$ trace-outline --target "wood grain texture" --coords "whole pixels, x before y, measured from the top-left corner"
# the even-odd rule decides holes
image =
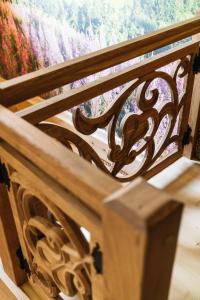
[[[167,160],[167,156],[163,157],[165,152],[171,144],[176,144],[177,149],[173,152],[179,152],[181,157],[182,147],[182,140],[186,127],[191,98],[190,93],[193,86],[193,74],[191,68],[194,59],[194,55],[190,59],[187,57],[182,58],[173,71],[171,75],[164,72],[155,70],[140,77],[135,81],[131,82],[119,95],[112,106],[110,106],[107,111],[97,118],[89,118],[84,116],[80,109],[77,109],[74,118],[74,124],[77,130],[83,134],[88,135],[92,134],[99,128],[106,128],[109,124],[108,131],[108,142],[109,148],[108,158],[112,164],[111,175],[121,181],[130,181],[138,176],[142,176],[147,173],[149,169],[159,164],[159,158]],[[116,138],[116,133],[119,116],[124,104],[131,95],[137,91],[137,106],[140,113],[129,113],[121,120],[120,131],[122,139],[120,145]],[[159,102],[159,86],[150,87],[157,78],[161,78],[165,82],[170,93],[169,99],[165,98],[164,103]],[[186,77],[188,75],[188,81],[182,97],[179,96],[177,84],[178,79]],[[127,165],[131,165],[129,176],[122,176],[119,172]],[[156,143],[156,135],[161,125],[163,128],[163,134]],[[168,123],[165,131],[162,123],[165,118],[169,119]],[[140,162],[136,169],[134,163],[135,161]],[[174,135],[175,126],[179,127]],[[179,118],[179,125],[176,124]]]
[[[106,207],[104,219],[104,234],[105,238],[104,247],[105,271],[104,275],[105,289],[104,299],[115,300],[113,299],[141,300],[152,299],[161,300],[167,300],[173,264],[175,255],[176,245],[182,210],[182,206],[170,200],[170,197],[161,191],[152,189],[146,182],[137,182],[130,185],[113,195],[105,204]]]
[[[152,51],[195,34],[199,33],[200,19],[198,16],[191,19],[168,27],[135,39],[131,41],[121,43],[87,55],[62,64],[50,67],[49,68],[40,70],[0,84],[0,103],[5,105],[10,106],[19,102],[41,94],[45,92],[87,76],[121,63],[128,60]],[[159,39],[161,35],[163,39]]]
[[[29,265],[31,272],[29,279],[36,285],[42,286],[43,290],[49,298],[57,298],[62,291],[66,296],[72,297],[79,293],[83,300],[87,300],[91,299],[91,286],[90,271],[89,267],[92,260],[89,255],[89,245],[86,239],[82,233],[79,226],[65,213],[54,204],[48,201],[46,194],[39,196],[23,186],[23,180],[16,182],[11,174],[11,190],[13,190],[13,196],[17,209],[15,213],[15,218],[21,225],[22,232],[18,231],[24,244],[23,251]]]
[[[69,150],[73,150],[75,145],[78,154],[93,163],[104,172],[109,173],[118,180],[124,182],[128,182],[139,176],[152,176],[181,156],[183,151],[182,139],[187,127],[194,79],[194,75],[192,70],[192,66],[199,47],[198,42],[192,42],[180,47],[161,54],[138,64],[117,74],[112,75],[73,91],[69,92],[68,96],[63,94],[42,102],[18,112],[17,115],[24,118],[34,124],[54,115],[67,108],[68,109],[89,99],[86,97],[94,98],[105,91],[130,81],[121,91],[115,100],[101,116],[92,118],[85,117],[79,108],[75,110],[73,120],[76,131],[71,132],[67,130],[52,124],[43,124],[37,125],[51,135],[61,140]],[[84,140],[84,135],[89,136],[94,133],[100,128],[106,129],[108,125],[108,138],[107,159],[103,161],[99,156],[97,151]],[[118,129],[120,116],[126,102],[133,94],[136,95],[137,108],[140,113],[137,112],[127,113],[123,118],[120,125],[121,141],[115,137]],[[159,84],[155,85],[156,80],[162,80],[165,84],[166,92],[163,101],[160,100],[161,94]],[[170,63],[174,65],[170,74],[161,68]],[[166,127],[158,142],[158,136],[160,127],[164,128],[163,124],[165,119],[167,123]],[[179,91],[180,80],[184,82],[182,94]],[[171,146],[174,145],[174,150],[168,155],[166,154]],[[82,138],[78,133],[82,133]]]
[[[29,124],[23,120],[15,116],[10,112],[1,106],[0,111],[0,131],[1,137],[14,147],[42,170],[47,173],[58,182],[63,185],[77,196],[96,212],[101,214],[102,206],[102,199],[104,198],[118,188],[118,184],[113,179],[108,176],[105,181],[105,176],[98,170],[65,148],[65,147],[55,140],[49,137],[38,129]],[[93,181],[93,178],[98,178],[97,181]]]
[[[167,300],[183,205],[187,190],[179,187],[178,181],[172,183],[162,191],[152,187],[140,178],[123,187],[109,176],[96,169],[69,151],[74,150],[91,163],[96,165],[105,172],[109,173],[100,157],[81,135],[90,135],[98,129],[110,125],[108,143],[110,150],[108,157],[113,164],[110,172],[115,178],[123,167],[133,162],[136,156],[146,151],[146,157],[140,170],[129,176],[128,181],[145,174],[150,168],[151,176],[183,154],[182,138],[189,120],[195,116],[192,126],[195,135],[198,116],[198,96],[199,78],[196,77],[193,91],[194,76],[192,69],[194,58],[199,48],[199,41],[195,40],[179,48],[145,61],[135,66],[78,89],[42,102],[38,98],[32,101],[37,105],[28,107],[30,103],[18,103],[28,98],[59,86],[84,77],[104,69],[199,32],[200,18],[196,17],[192,19],[134,40],[111,47],[72,61],[14,79],[0,84],[0,103],[6,106],[15,105],[10,108],[16,112],[20,107],[27,108],[16,115],[0,105],[0,155],[6,162],[11,181],[11,187],[9,194],[11,209],[0,202],[2,215],[0,230],[3,234],[3,261],[9,263],[7,269],[14,278],[19,275],[10,250],[10,230],[5,216],[14,217],[16,225],[14,244],[18,243],[17,234],[31,273],[29,286],[24,288],[37,291],[32,293],[33,299],[49,299],[54,298],[61,299],[60,291],[71,297],[75,296],[78,291],[82,300],[114,300],[119,299],[134,300]],[[79,135],[65,127],[59,127],[58,124],[40,122],[61,112],[129,81],[129,83],[112,106],[100,117],[91,119],[87,118],[77,109],[74,115],[74,123]],[[138,88],[137,103],[141,114],[127,115],[122,122],[121,129],[123,140],[121,147],[115,141],[116,122],[122,107],[135,88]],[[156,78],[161,78],[169,85],[172,101],[158,108],[157,104],[159,93],[159,88],[152,89],[150,98],[146,94],[151,84]],[[98,244],[103,252],[103,276],[96,274],[93,264],[92,250]],[[169,118],[167,131],[156,150],[154,138],[162,120],[167,114]],[[189,173],[180,175],[180,181],[191,184],[192,178],[199,179],[199,167],[192,167]],[[177,153],[167,161],[163,157],[164,150],[172,143],[177,143]],[[172,75],[157,69],[176,61],[178,62]],[[182,97],[178,94],[177,77],[184,80],[185,91]],[[90,230],[92,237],[90,243],[82,233],[81,225]],[[189,117],[192,95],[195,106]],[[143,139],[143,144],[135,150],[135,145]],[[176,125],[179,132],[172,136]],[[39,127],[37,128],[21,119],[22,118]]]
[[[9,197],[8,196],[6,187],[0,183],[0,234],[1,238],[0,255],[5,271],[13,281],[15,284],[20,285],[24,283],[28,279],[25,273],[20,267],[18,259],[16,255],[16,252],[19,247],[20,246],[15,224],[10,205]]]
[[[35,124],[45,120],[50,117],[83,103],[104,93],[126,83],[144,75],[145,74],[149,74],[159,68],[181,58],[190,54],[198,52],[198,44],[195,40],[194,42],[190,42],[176,48],[155,56],[149,59],[146,59],[139,63],[122,71],[106,76],[100,79],[76,89],[67,92],[65,92],[60,95],[53,97],[26,109],[26,108],[16,114],[33,124]]]
[[[195,76],[194,83],[194,87],[192,93],[192,100],[191,107],[189,115],[189,124],[192,130],[191,137],[191,143],[185,147],[184,151],[184,155],[189,158],[192,159],[200,160],[200,97],[199,93],[200,87],[200,74],[197,73]],[[196,42],[200,45],[200,33],[197,34],[193,36],[193,41]],[[200,11],[198,11],[196,16],[200,17]]]
[[[94,238],[101,242],[102,240],[102,235],[101,218],[100,214],[97,214],[80,200],[80,199],[75,197],[64,188],[58,184],[47,175],[22,156],[14,149],[8,145],[4,143],[0,143],[0,150],[1,154],[13,167],[13,168],[19,172],[12,174],[13,179],[17,182],[21,182],[23,178],[23,185],[33,193],[37,193],[40,198],[41,194],[48,195],[49,199],[53,204],[56,198],[56,203],[59,208],[68,212],[73,219],[77,221],[78,224],[84,227],[89,231],[93,233]]]
[[[3,282],[3,281],[0,280],[0,300],[17,300],[17,298],[12,293],[9,289]]]
[[[20,300],[32,300],[27,297],[21,289],[21,286],[19,287],[16,285],[15,284],[5,272],[1,263],[1,260],[0,262],[0,294],[1,296],[5,294],[6,296],[7,297],[3,298],[0,297],[1,300],[8,300],[10,299],[15,300],[13,299]],[[1,293],[2,291],[2,295]]]

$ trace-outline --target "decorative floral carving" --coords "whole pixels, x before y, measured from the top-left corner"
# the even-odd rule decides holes
[[[44,197],[35,194],[24,188],[18,181],[15,198],[22,216],[23,224],[22,223],[24,239],[29,256],[28,261],[31,272],[30,280],[37,284],[41,285],[43,289],[49,297],[56,298],[61,291],[67,296],[72,297],[79,294],[83,300],[91,300],[91,294],[90,261],[89,245],[78,225],[58,208]]]
[[[95,118],[89,118],[84,115],[78,107],[74,113],[73,120],[75,128],[81,133],[86,135],[90,135],[100,128],[104,128],[108,125],[108,142],[109,148],[108,159],[112,164],[111,175],[121,181],[129,181],[140,175],[143,175],[151,168],[162,159],[167,148],[173,144],[177,144],[177,151],[181,151],[182,146],[181,143],[182,137],[179,131],[180,126],[177,122],[181,122],[181,114],[186,105],[187,97],[187,86],[180,98],[177,81],[183,79],[185,84],[188,76],[191,71],[191,63],[193,60],[191,55],[181,59],[170,74],[161,70],[156,70],[129,83],[127,87],[123,90],[114,103],[103,115]],[[127,100],[133,93],[137,93],[137,100],[138,113],[127,113],[121,121],[120,130],[122,135],[120,145],[116,138],[116,129],[118,120],[123,106]],[[159,100],[160,94],[159,86],[152,88],[152,84],[158,79],[164,81],[170,95],[170,99]],[[161,123],[167,120],[166,124],[165,133],[156,142],[156,137]],[[122,173],[124,166],[131,166],[127,176]],[[174,133],[177,126],[177,133]]]
[[[53,123],[45,122],[38,124],[39,128],[51,136],[57,139],[72,151],[77,153],[85,159],[113,177],[120,181],[125,182],[146,174],[164,161],[172,161],[173,157],[180,157],[183,149],[182,138],[187,125],[187,111],[190,105],[190,94],[192,86],[192,65],[194,58],[194,54],[190,54],[168,65],[147,73],[128,83],[121,91],[116,100],[101,116],[93,118],[86,117],[78,107],[73,114],[73,122],[77,132],[57,125]],[[95,133],[99,129],[104,129],[108,136],[108,143],[107,160],[99,155],[91,145],[79,134],[88,135]],[[132,99],[134,96],[134,104],[135,110],[125,114],[121,121],[121,113],[128,100]],[[116,132],[120,122],[121,139],[117,137]],[[186,80],[190,75],[190,81]],[[164,88],[164,92],[160,90]]]
[[[109,172],[104,164],[101,159],[95,151],[85,140],[75,133],[66,128],[63,127],[49,122],[43,122],[39,124],[38,125],[39,130],[40,129],[49,135],[57,139],[58,140],[70,150],[74,152],[78,152],[79,155],[91,163],[95,164],[96,166],[105,172],[109,173]]]

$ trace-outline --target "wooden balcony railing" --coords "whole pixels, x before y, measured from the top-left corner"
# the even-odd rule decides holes
[[[182,156],[194,157],[198,132],[199,104],[199,75],[195,74],[193,68],[195,59],[199,52],[199,43],[197,35],[200,31],[200,18],[196,17],[187,21],[139,38],[88,55],[57,66],[50,67],[21,77],[0,83],[0,124],[1,192],[0,200],[2,241],[1,256],[5,270],[12,280],[19,285],[29,279],[30,284],[40,295],[38,299],[63,299],[61,293],[69,297],[77,295],[84,300],[112,300],[116,299],[137,300],[167,300],[182,209],[182,205],[163,191],[153,188],[145,181]],[[141,55],[192,36],[192,40],[127,68],[46,100],[39,98],[35,101],[23,103],[23,101],[106,69]],[[116,99],[101,116],[90,118],[85,116],[77,106],[116,88],[123,87]],[[120,113],[127,99],[134,94],[136,98],[136,111],[127,113],[122,120],[120,127],[121,137],[116,138],[116,128]],[[108,138],[100,142],[94,134],[99,129],[103,129]],[[161,100],[159,82],[163,81],[165,86],[167,97]],[[15,105],[21,109],[14,113],[6,109]],[[73,110],[72,122],[66,110]],[[120,182],[131,182],[126,186],[122,186]],[[159,131],[165,121],[164,132]],[[17,254],[20,259],[20,266],[17,260]]]
[[[51,98],[19,112],[18,115],[51,135],[56,137],[70,149],[75,151],[104,171],[120,181],[129,181],[141,175],[150,177],[181,156],[183,152],[183,138],[188,127],[188,122],[195,76],[193,70],[194,60],[199,51],[199,43],[196,39],[171,50],[140,62],[130,67],[80,87]],[[198,32],[200,19],[197,17],[189,21],[179,24],[135,40],[118,45],[71,61],[61,65],[55,66],[5,82],[0,84],[0,95],[1,103],[6,106],[14,105],[27,98],[36,96],[43,92],[49,91],[62,85],[70,83],[130,59],[166,45],[172,42],[176,42]],[[116,88],[121,86],[121,91],[114,101],[100,117],[86,118],[76,106]],[[41,123],[51,117],[73,108],[73,130],[50,124]],[[85,137],[91,135],[100,128],[106,128],[108,125],[107,136],[104,143],[104,153],[103,158],[87,141]],[[120,126],[121,138],[119,142],[116,138],[116,127],[119,121],[120,114],[128,98],[133,96],[137,99],[136,112],[125,115]],[[159,85],[162,81],[167,91],[162,99]],[[171,71],[164,69],[170,65]],[[160,128],[165,127],[162,133]]]

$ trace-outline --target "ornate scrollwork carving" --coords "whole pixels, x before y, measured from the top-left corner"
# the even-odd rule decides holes
[[[103,115],[95,118],[89,118],[84,115],[78,107],[74,113],[73,120],[76,130],[85,135],[90,135],[100,128],[104,128],[108,125],[108,142],[109,148],[108,159],[112,164],[111,175],[121,181],[129,181],[140,175],[145,173],[163,158],[165,152],[171,144],[177,144],[177,151],[181,151],[181,138],[179,128],[180,127],[177,121],[181,119],[181,113],[185,105],[187,98],[187,87],[181,96],[178,90],[178,82],[182,79],[186,82],[187,77],[191,69],[192,56],[190,55],[181,59],[170,74],[162,70],[156,70],[129,83],[127,87],[123,90],[116,100]],[[121,144],[116,139],[116,129],[118,120],[123,107],[127,100],[133,93],[137,94],[136,100],[138,113],[129,113],[124,116],[120,124],[121,138]],[[169,99],[164,99],[160,102],[160,91],[159,86],[153,83],[157,80],[162,80],[168,89]],[[164,133],[158,137],[158,132],[160,127],[164,122],[166,123]],[[131,166],[127,175],[122,175],[122,171],[125,166]],[[175,128],[177,132],[174,134]]]
[[[46,294],[50,297],[55,298],[62,292],[67,296],[72,297],[79,293],[82,300],[91,300],[91,294],[90,261],[89,245],[79,226],[58,208],[44,197],[39,196],[23,187],[21,183],[17,182],[16,195],[16,201],[23,219],[23,234],[29,256],[28,261],[30,267],[31,273],[30,279],[33,283],[41,285]]]
[[[70,150],[74,152],[78,152],[79,155],[89,162],[94,164],[99,168],[105,172],[109,173],[108,169],[106,167],[99,156],[98,155],[95,151],[85,140],[75,133],[66,128],[63,127],[53,123],[47,122],[43,122],[39,124],[38,125],[39,130],[40,129],[52,137],[56,138],[58,140],[65,146]]]
[[[39,128],[60,141],[69,149],[77,153],[91,163],[95,164],[99,168],[105,172],[110,174],[120,181],[129,181],[138,176],[143,175],[170,156],[181,153],[182,149],[182,115],[186,107],[190,101],[188,97],[188,88],[191,88],[186,79],[191,75],[192,70],[191,66],[193,59],[192,54],[172,63],[168,69],[160,68],[140,77],[129,83],[120,93],[115,101],[101,116],[93,118],[86,117],[78,107],[73,114],[73,122],[75,127],[78,132],[73,132],[70,130],[52,123],[45,122],[38,124]],[[99,155],[91,145],[85,141],[83,137],[78,134],[90,135],[94,133],[99,129],[105,129],[107,126],[108,146],[107,159],[99,157]],[[134,103],[135,111],[126,113],[120,122],[120,115],[128,99],[130,99],[134,96]],[[117,127],[120,132],[121,139],[116,135]],[[163,84],[165,92],[161,92],[161,83]],[[168,150],[171,146],[171,151]]]

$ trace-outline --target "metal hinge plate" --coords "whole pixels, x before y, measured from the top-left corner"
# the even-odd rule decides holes
[[[191,129],[190,125],[188,125],[186,130],[183,136],[182,142],[182,146],[185,146],[190,144],[191,139],[192,127]]]
[[[0,183],[5,184],[8,189],[10,188],[10,180],[7,169],[5,165],[5,164],[0,162]]]
[[[94,267],[96,271],[97,274],[102,274],[103,272],[103,255],[101,249],[100,251],[100,246],[97,244],[95,248],[93,249],[92,254]]]
[[[198,130],[197,135],[196,148],[195,151],[196,149],[195,154],[195,158],[200,161],[200,130]]]
[[[31,272],[30,273],[30,269],[27,261],[24,257],[23,254],[21,247],[19,247],[16,252],[16,254],[19,260],[19,264],[21,269],[24,270],[25,270],[25,271],[29,276]]]
[[[193,69],[193,73],[196,74],[200,73],[200,51],[198,55],[197,54],[194,60]]]

